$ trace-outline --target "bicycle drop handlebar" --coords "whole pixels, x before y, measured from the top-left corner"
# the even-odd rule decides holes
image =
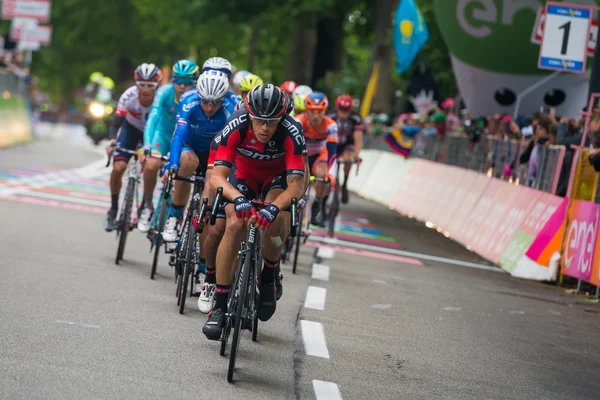
[[[296,197],[292,198],[290,207],[282,211],[289,211],[291,214],[291,234],[293,238],[296,234],[296,231],[299,224],[298,219],[298,201]],[[210,224],[214,225],[216,221],[217,212],[220,207],[223,200],[223,188],[219,187],[217,190],[210,217]],[[262,209],[270,203],[257,200],[251,200],[250,202],[252,206],[258,209]]]

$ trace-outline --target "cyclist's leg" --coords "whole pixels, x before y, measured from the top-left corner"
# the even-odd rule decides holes
[[[107,213],[105,220],[105,230],[110,231],[114,230],[115,222],[114,220],[117,215],[119,204],[119,194],[122,184],[122,179],[127,167],[129,161],[131,157],[129,154],[116,151],[113,158],[113,168],[111,172],[110,179],[111,205]],[[126,121],[124,121],[117,139],[117,146],[129,150],[135,150],[140,136],[144,136],[141,132],[131,125]]]
[[[204,313],[211,312],[215,305],[216,285],[216,257],[219,244],[224,234],[226,225],[225,211],[222,207],[217,216],[215,225],[208,225],[205,229],[208,233],[203,243],[203,252],[206,262],[206,269],[205,280],[200,292],[198,303],[199,310]]]
[[[342,203],[346,204],[349,200],[349,195],[347,187],[348,180],[350,175],[351,164],[344,164],[344,180],[342,186]],[[349,161],[353,160],[355,156],[354,151],[354,144],[346,145],[346,146],[342,155],[344,161]]]
[[[147,157],[144,169],[144,197],[146,204],[144,205],[153,208],[152,199],[153,194],[157,181],[158,174],[162,166],[162,160],[157,158]],[[155,135],[156,139],[154,143],[151,143],[152,147],[152,153],[165,156],[169,153],[172,134],[171,132],[166,131],[159,127]]]
[[[326,184],[322,182],[315,182],[315,198],[311,210],[311,224],[316,225],[324,225],[324,216],[322,212],[324,199],[326,194]],[[327,153],[326,150],[318,154],[318,156],[311,161],[309,157],[309,162],[312,161],[311,170],[311,174],[316,177],[323,179],[327,177],[328,168],[327,163]]]
[[[186,204],[189,198],[190,190],[190,183],[176,180],[174,183],[174,188],[169,211],[169,216],[163,234],[164,241],[173,242],[177,240],[179,226],[183,218],[184,210]],[[191,177],[198,166],[199,161],[195,151],[188,147],[184,147],[180,159],[180,169],[178,174],[185,177]]]
[[[282,284],[278,280],[279,270],[283,245],[289,232],[290,222],[290,213],[281,211],[271,226],[264,231],[264,263],[261,275],[261,295],[258,312],[258,316],[261,321],[266,321],[270,319],[276,310],[276,301],[277,283]],[[281,173],[272,178],[263,190],[265,202],[272,202],[287,188],[286,173]]]
[[[145,162],[143,179],[144,183],[144,202],[141,216],[138,222],[138,230],[144,233],[149,231],[151,227],[152,214],[154,210],[153,199],[153,195],[156,185],[159,172],[163,164],[163,160],[156,158],[148,157]],[[168,154],[170,146],[170,133],[167,133],[159,128],[157,135],[158,138],[156,143],[152,143],[152,154],[160,155],[164,155]]]
[[[228,202],[225,206],[226,221],[225,226],[225,231],[217,250],[216,259],[216,285],[215,306],[203,328],[203,332],[210,340],[218,340],[225,320],[225,314],[227,311],[227,300],[229,292],[238,260],[237,253],[246,233],[246,222],[236,216],[233,204]],[[257,189],[255,183],[245,180],[234,164],[232,168],[229,178],[230,183],[236,187],[246,198],[252,199],[256,198]]]

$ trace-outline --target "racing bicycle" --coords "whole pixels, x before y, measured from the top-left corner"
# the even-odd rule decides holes
[[[122,198],[117,216],[117,222],[115,228],[118,240],[118,245],[115,263],[118,265],[123,258],[128,233],[136,227],[139,208],[138,189],[140,182],[140,176],[143,169],[143,165],[138,169],[139,150],[134,151],[119,147],[114,143],[113,148],[108,157],[106,167],[109,166],[115,151],[132,155],[134,163],[130,159],[127,177],[127,184],[125,194]]]
[[[239,254],[239,261],[232,287],[229,293],[225,323],[221,337],[220,355],[224,357],[229,337],[232,332],[227,379],[230,384],[233,380],[238,347],[244,330],[249,329],[252,333],[252,341],[257,341],[258,325],[258,317],[257,312],[259,300],[259,290],[260,274],[263,263],[263,230],[252,225],[248,230],[245,241],[242,242]],[[295,235],[298,224],[297,211],[297,199],[293,198],[289,210],[291,214],[291,234]],[[213,210],[217,210],[222,198],[222,188],[218,188]],[[261,201],[251,201],[252,205],[259,210],[269,204]],[[214,223],[215,211],[211,215],[211,223]]]

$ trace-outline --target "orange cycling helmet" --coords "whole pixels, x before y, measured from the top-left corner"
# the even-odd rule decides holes
[[[329,105],[327,96],[321,92],[312,92],[307,96],[305,100],[305,104],[306,110],[311,110],[326,111]]]
[[[293,81],[286,81],[281,84],[280,89],[281,89],[291,95],[292,95],[295,89],[298,85]]]
[[[345,111],[349,111],[353,109],[353,100],[351,96],[347,94],[343,94],[336,98],[336,107],[338,110]]]

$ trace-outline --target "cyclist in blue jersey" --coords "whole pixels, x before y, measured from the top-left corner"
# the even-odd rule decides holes
[[[199,75],[199,67],[195,62],[188,60],[180,60],[172,67],[173,83],[161,86],[155,95],[153,104],[144,129],[144,146],[147,151],[165,156],[169,153],[180,99],[183,94],[195,86]],[[153,158],[148,158],[145,163],[144,172],[144,200],[143,209],[137,226],[141,233],[147,233],[151,227],[152,216],[154,209],[152,198],[157,179],[157,175],[162,163],[161,159]]]
[[[241,101],[241,97],[231,90],[233,86],[232,82],[233,76],[231,63],[227,59],[220,57],[212,57],[207,59],[203,65],[203,72],[211,70],[216,70],[224,73],[227,75],[229,82],[229,90],[226,96],[226,98],[234,104],[236,104]]]
[[[195,173],[200,174],[206,173],[211,142],[215,136],[222,130],[233,111],[235,104],[226,98],[229,82],[226,74],[219,71],[212,70],[203,73],[197,80],[197,91],[188,91],[181,98],[177,119],[176,127],[171,145],[168,169],[163,178],[165,180],[177,173],[182,176],[189,177]],[[178,229],[183,216],[183,211],[189,197],[190,189],[190,184],[186,182],[176,180],[168,219],[162,236],[166,242],[175,242],[178,238]],[[209,185],[205,185],[202,197],[212,198],[212,193]]]

